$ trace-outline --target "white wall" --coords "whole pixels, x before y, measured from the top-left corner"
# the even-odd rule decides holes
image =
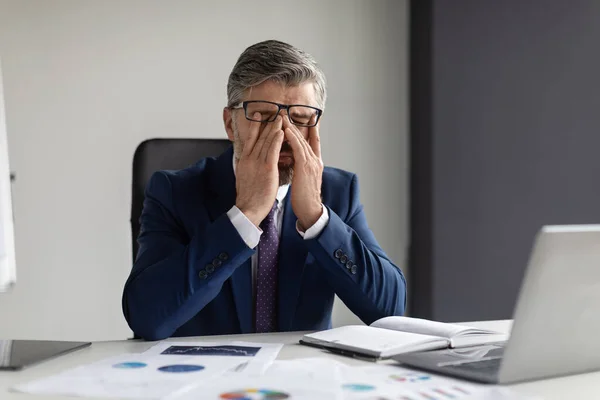
[[[279,1],[170,1],[0,0],[0,55],[3,59],[11,162],[18,178],[14,187],[18,268],[18,284],[13,293],[0,296],[0,337],[107,340],[127,338],[130,333],[121,312],[122,287],[131,267],[129,218],[132,155],[139,142],[151,137],[225,137],[221,116],[228,74],[243,48],[269,37],[287,41],[315,55],[328,77],[329,98],[321,131],[325,163],[357,172],[369,223],[383,247],[398,264],[404,264],[407,235],[407,1],[303,1],[301,6]],[[337,302],[334,317],[334,324],[355,322],[355,317]]]

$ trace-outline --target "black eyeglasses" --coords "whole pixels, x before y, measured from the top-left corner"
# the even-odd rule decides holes
[[[246,119],[257,122],[273,122],[279,114],[282,109],[287,110],[288,117],[291,123],[303,127],[311,127],[316,126],[323,112],[321,109],[311,106],[294,104],[292,105],[287,105],[266,101],[245,101],[237,105],[229,108],[234,109],[244,108]],[[254,119],[255,112],[261,115],[260,119]]]

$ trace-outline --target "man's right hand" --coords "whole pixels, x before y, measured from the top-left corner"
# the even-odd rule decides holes
[[[280,151],[284,137],[284,133],[282,129],[282,117],[278,116],[274,122],[268,124],[260,133],[261,122],[251,122],[249,136],[244,146],[236,168],[236,205],[253,224],[258,227],[263,220],[267,216],[274,204],[279,184],[279,177],[278,164]],[[259,119],[261,114],[256,113],[254,118]]]

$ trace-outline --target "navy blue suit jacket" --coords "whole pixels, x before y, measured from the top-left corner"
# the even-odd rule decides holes
[[[147,187],[139,238],[139,251],[123,292],[122,305],[126,320],[136,335],[148,340],[158,340],[172,336],[248,333],[254,332],[251,272],[251,256],[257,250],[248,247],[230,221],[226,213],[235,204],[236,192],[232,160],[233,152],[231,147],[219,157],[203,159],[193,166],[179,171],[161,171],[154,173]],[[291,190],[285,198],[278,267],[278,331],[321,330],[331,328],[331,314],[335,293],[364,322],[368,324],[381,317],[404,314],[406,299],[406,283],[402,272],[384,253],[368,226],[359,197],[359,190],[356,175],[341,170],[327,167],[323,171],[322,198],[331,219],[317,238],[306,240],[298,234],[290,200]]]

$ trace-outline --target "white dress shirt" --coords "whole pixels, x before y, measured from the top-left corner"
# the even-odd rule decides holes
[[[235,204],[227,213],[232,223],[246,244],[250,248],[255,248],[259,243],[262,230],[254,225],[241,211]],[[306,240],[311,239],[319,235],[327,225],[329,218],[327,208],[323,205],[321,217],[309,228],[304,233],[299,229],[298,220],[296,223],[296,231]],[[283,202],[289,190],[289,184],[279,187],[276,195],[277,205],[275,216],[279,238],[281,238],[281,231],[283,219]],[[252,278],[253,298],[255,298],[257,269],[258,267],[258,251],[252,255]],[[233,158],[233,169],[235,174],[236,170],[235,155]]]

